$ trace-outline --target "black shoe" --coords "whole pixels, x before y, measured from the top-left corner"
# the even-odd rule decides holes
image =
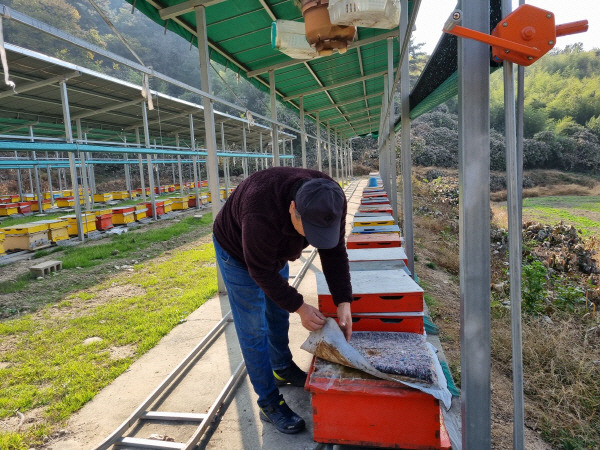
[[[260,408],[260,416],[261,420],[272,423],[280,432],[288,434],[294,434],[302,431],[305,427],[305,421],[288,407],[284,400],[282,395],[280,395],[278,400],[273,404]]]
[[[304,387],[306,382],[307,377],[307,373],[303,371],[292,361],[290,365],[287,368],[279,370],[273,370],[273,372],[277,386],[282,386],[286,384],[290,384],[297,387]]]

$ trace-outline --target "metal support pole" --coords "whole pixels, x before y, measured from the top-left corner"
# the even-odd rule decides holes
[[[39,170],[37,164],[34,168],[35,184],[35,191],[37,199],[38,207],[38,212],[41,213],[43,212],[42,205],[42,196],[40,183]],[[31,142],[34,142],[33,126],[29,125],[30,138]],[[37,156],[35,151],[33,151],[33,161],[37,160]]]
[[[133,200],[132,186],[131,181],[131,177],[130,168],[128,162],[128,155],[126,152],[123,156],[125,161],[124,168],[125,174],[126,188],[128,192],[129,200]],[[124,138],[124,142],[126,145],[127,141],[126,137],[124,137]]]
[[[389,175],[389,145],[384,145],[381,147],[380,160],[380,173],[384,188],[389,196],[391,191]],[[382,101],[382,111],[388,110],[389,90],[389,84],[387,78],[384,76],[383,82],[384,86],[384,95]],[[382,121],[380,127],[380,138],[383,142],[388,134],[389,121],[387,121],[382,116]]]
[[[339,184],[340,181],[340,170],[339,163],[340,159],[339,157],[338,138],[337,134],[334,129],[334,133],[335,153],[336,175],[336,179]]]
[[[21,201],[23,200],[23,190],[22,186],[21,169],[17,169],[17,184],[19,196]],[[14,152],[15,156],[15,159],[18,159],[18,155],[17,151]]]
[[[345,152],[344,141],[343,141],[340,136],[340,163],[342,187],[343,186],[345,185]]]
[[[273,162],[273,166],[275,167],[280,165],[279,156],[278,129],[276,122],[277,120],[276,98],[275,75],[273,70],[269,71],[270,94],[270,98],[271,116],[273,121],[272,126],[272,142]]]
[[[388,91],[390,107],[389,106],[388,129],[389,161],[390,179],[390,188],[389,195],[390,201],[393,211],[394,220],[396,223],[398,216],[398,207],[397,194],[398,190],[397,175],[397,168],[396,139],[394,125],[394,69],[393,60],[394,56],[393,49],[393,39],[387,39],[388,61]],[[400,33],[400,37],[404,36]],[[408,7],[405,7],[406,12]]]
[[[230,187],[229,182],[229,158],[225,157],[223,159],[223,169],[225,189],[225,198],[228,199],[229,187]],[[226,144],[224,128],[224,121],[221,124],[221,138],[222,152],[226,152]],[[218,198],[220,199],[220,193]]]
[[[263,136],[261,132],[259,135],[259,143],[260,153],[263,153]],[[265,168],[266,160],[267,159],[263,157],[261,160],[262,169],[264,170]]]
[[[243,177],[244,179],[248,177],[248,163],[247,165],[248,159],[243,157],[242,161],[243,173]],[[247,144],[246,129],[243,125],[242,129],[243,133],[243,152],[247,154]]]
[[[203,97],[204,116],[207,153],[206,163],[207,165],[207,172],[212,200],[212,217],[214,221],[220,208],[217,152],[213,105],[211,101],[208,97]],[[200,59],[201,87],[205,92],[211,92],[209,73],[209,60],[208,45],[206,25],[206,12],[204,6],[199,6],[195,8],[197,38],[198,40],[198,48]],[[218,288],[219,292],[226,292],[225,287],[220,273],[218,273]]]
[[[299,96],[299,104],[300,112],[299,110],[300,124],[300,129],[301,133],[300,135],[301,141],[302,163],[302,168],[307,168],[306,153],[306,139],[305,118],[303,100],[303,96]]]
[[[317,110],[316,115],[316,151],[317,167],[318,171],[322,171],[322,165],[321,144],[320,130],[319,119],[319,113]]]
[[[400,86],[401,94],[401,159],[402,181],[402,214],[403,218],[402,229],[402,233],[404,237],[404,246],[408,261],[408,267],[410,272],[414,274],[414,255],[413,210],[412,170],[411,147],[410,124],[410,106],[409,102],[410,88],[409,61],[408,52],[405,52],[405,58],[400,62],[401,68]],[[402,0],[401,11],[400,31],[399,36],[404,38],[407,34],[408,28],[408,0]],[[403,48],[403,41],[399,47]],[[397,205],[397,198],[395,202]]]
[[[462,447],[468,449],[491,449],[490,372],[490,260],[490,130],[489,107],[489,46],[473,40],[458,38],[459,151],[459,234],[460,256],[461,330],[461,375]],[[489,0],[459,0],[459,6],[463,13],[462,25],[467,28],[489,34]]]
[[[84,201],[85,209],[86,211],[90,211],[89,190],[87,173],[87,169],[85,161],[85,152],[79,152],[80,168],[80,172],[82,180],[83,188],[82,193]],[[83,142],[83,136],[81,124],[81,119],[76,119],[77,138],[79,142]],[[79,194],[74,194],[75,197],[78,198]]]
[[[154,177],[152,165],[152,154],[147,154],[147,158],[148,179],[150,195],[151,207],[152,211],[151,211],[153,219],[157,221],[157,215],[155,197],[155,190]],[[141,102],[142,109],[143,123],[144,132],[145,148],[151,148],[149,131],[148,124],[147,108],[146,101]]]
[[[61,174],[61,168],[57,169],[57,175],[59,183],[59,186],[60,196],[62,196],[63,184]],[[57,152],[55,152],[55,156],[57,161],[59,160],[59,153]]]
[[[179,180],[180,188],[180,192],[183,197],[184,195],[184,187],[182,169],[181,156],[177,154],[177,163]],[[179,134],[175,134],[176,141],[176,145],[179,150],[179,146],[180,148]]]
[[[514,67],[512,63],[503,61],[504,90],[505,132],[506,154],[507,186],[507,207],[508,219],[509,263],[510,295],[513,384],[513,450],[524,450],[524,418],[523,385],[522,335],[521,312],[522,226],[522,183],[519,185],[519,175],[522,169],[517,148],[517,140],[514,80]],[[502,16],[505,17],[512,12],[512,3],[506,0],[502,0]]]
[[[142,199],[145,203],[147,199],[146,195],[145,182],[142,155],[138,153],[138,162],[141,188],[142,194]],[[140,137],[139,128],[135,128],[136,142],[137,148],[141,147],[141,142]]]
[[[157,194],[160,195],[161,191],[161,187],[159,171],[159,164],[155,164],[154,166],[153,164],[153,169],[156,173],[155,179],[156,185]],[[154,144],[154,148],[157,149],[157,143],[156,139],[153,140]],[[157,159],[157,154],[153,155],[153,159]]]
[[[200,205],[199,182],[198,169],[197,160],[197,156],[192,156],[193,176],[194,190],[196,201],[196,209],[200,209],[201,203]],[[193,114],[189,113],[190,139],[191,151],[196,151],[196,145],[194,127]]]
[[[332,162],[331,141],[331,130],[329,124],[329,119],[327,122],[327,139],[328,159],[328,173],[331,178],[332,176]]]
[[[80,241],[84,241],[84,236],[81,211],[81,206],[78,195],[79,189],[76,167],[75,156],[73,152],[68,153],[73,193],[75,199],[74,204],[78,233],[78,238]],[[68,100],[67,86],[65,81],[60,82],[61,99],[63,114],[63,119],[65,128],[66,143],[73,143],[73,138],[71,124],[70,112]]]
[[[47,168],[48,187],[50,196],[50,202],[51,208],[54,204],[54,198],[52,182],[52,177],[50,164]],[[46,160],[50,160],[48,152],[46,152]],[[41,209],[40,212],[42,212]]]

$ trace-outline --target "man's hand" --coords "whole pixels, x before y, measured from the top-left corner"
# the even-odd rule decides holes
[[[352,331],[351,302],[342,302],[337,307],[337,316],[339,325],[347,341],[351,339]]]
[[[315,331],[320,329],[325,325],[326,319],[324,315],[316,308],[304,302],[296,312],[300,315],[302,324],[307,330],[311,331]]]

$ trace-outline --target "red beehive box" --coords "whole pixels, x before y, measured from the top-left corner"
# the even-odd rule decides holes
[[[365,373],[325,361],[319,358],[313,358],[305,387],[311,394],[312,399],[314,440],[321,443],[414,449],[450,449],[450,442],[442,422],[439,401],[430,395],[395,382],[377,379]]]
[[[352,331],[371,331],[394,332],[405,332],[423,334],[424,330],[423,312],[415,312],[411,313],[402,313],[378,314],[376,313],[352,314]],[[335,315],[329,317],[334,317],[338,321]]]
[[[352,234],[347,237],[347,248],[350,249],[379,248],[401,247],[401,237],[396,233],[373,233],[371,234]]]
[[[161,215],[165,214],[164,207],[164,201],[155,201],[156,213],[157,216],[161,216]],[[152,212],[152,203],[150,202],[145,203],[145,204],[147,208],[147,213],[148,217],[152,217],[153,213]]]
[[[18,202],[18,212],[22,214],[29,213],[31,213],[31,207],[30,202]]]
[[[96,215],[95,221],[96,223],[96,228],[99,230],[106,230],[110,229],[114,227],[112,220],[112,212],[110,213],[100,214]]]
[[[377,270],[351,271],[351,279],[353,299],[352,308],[353,313],[423,312],[423,289],[403,270],[395,269],[393,270]],[[335,315],[337,310],[323,274],[317,271],[316,275],[319,309],[324,315]]]

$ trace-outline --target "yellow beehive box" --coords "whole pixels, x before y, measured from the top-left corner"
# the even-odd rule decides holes
[[[49,199],[46,199],[42,201],[42,211],[44,211],[50,209],[52,205],[51,204]],[[38,212],[39,210],[39,206],[37,201],[35,202],[31,202],[30,207],[32,212]]]
[[[113,191],[111,194],[113,199],[118,200],[124,199],[128,199],[129,198],[129,194],[128,191]],[[135,196],[135,193],[133,193],[133,196]]]
[[[0,216],[9,216],[13,214],[17,214],[18,212],[18,204],[16,203],[10,203],[8,204],[0,204]]]
[[[171,212],[173,208],[172,201],[171,199],[165,199],[164,202],[164,212],[166,213]]]
[[[21,201],[33,201],[37,200],[37,195],[35,194],[30,193],[26,193],[24,194],[23,195],[23,200]]]
[[[47,227],[48,237],[51,242],[56,242],[62,240],[69,239],[68,228],[68,221],[59,219],[48,219],[50,220],[45,220],[33,222],[32,224],[42,224]]]
[[[52,198],[52,194],[49,192],[44,192],[42,196],[43,198],[43,199],[47,200]]]
[[[94,194],[93,196],[94,202],[105,202],[113,200],[113,197],[111,193],[104,193],[100,194]]]
[[[82,224],[84,233],[88,233],[96,230],[95,214],[91,213],[82,213]],[[67,230],[69,235],[72,236],[78,235],[77,219],[75,215],[69,215],[60,217],[58,219],[67,220],[68,224]]]
[[[171,198],[172,204],[172,209],[175,210],[183,210],[188,209],[188,199],[185,197],[173,197],[175,198]]]
[[[137,204],[139,205],[135,205],[135,210],[134,212],[135,220],[138,221],[142,219],[147,217],[147,208],[145,204]]]
[[[62,190],[61,193],[62,196],[65,197],[73,196],[73,191],[71,190]]]
[[[4,233],[8,236],[14,234],[31,234],[47,230],[47,228],[44,224],[34,223],[25,224],[15,225],[3,228]]]
[[[66,197],[59,197],[56,199],[56,203],[57,207],[74,207],[75,204],[74,197],[68,196]]]
[[[3,230],[5,234],[5,240],[3,245],[6,250],[34,250],[46,247],[51,244],[48,238],[48,234],[45,226],[40,224],[36,225],[26,224],[28,225],[17,225],[9,227],[5,227]]]
[[[96,218],[97,217],[103,215],[110,214],[112,213],[112,209],[108,209],[97,210],[92,212],[87,212],[94,214]]]
[[[4,254],[5,252],[4,246],[3,243],[5,239],[4,231],[0,230],[0,255]]]
[[[11,202],[17,202],[21,201],[21,199],[20,195],[16,194],[11,194],[9,195]]]
[[[133,206],[126,206],[122,207],[112,208],[113,217],[112,220],[114,225],[121,225],[134,222],[135,220],[135,214],[136,208]]]

